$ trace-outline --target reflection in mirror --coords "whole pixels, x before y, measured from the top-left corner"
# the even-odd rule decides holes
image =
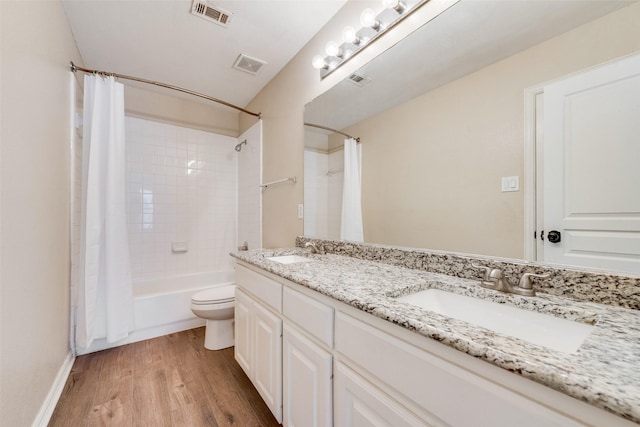
[[[309,103],[305,109],[305,121],[325,125],[362,138],[362,202],[365,242],[523,259],[525,242],[524,220],[525,208],[524,180],[525,91],[582,70],[640,50],[640,4],[634,1],[620,2],[581,1],[563,2],[517,1],[468,1],[462,0],[356,72],[358,83],[347,79]],[[343,135],[305,128],[305,235],[339,239]],[[517,177],[517,187],[509,185],[503,192],[502,177]],[[538,139],[542,136],[542,123],[538,122]]]

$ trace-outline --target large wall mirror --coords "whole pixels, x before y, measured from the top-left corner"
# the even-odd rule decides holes
[[[358,83],[348,78],[305,106],[305,122],[326,126],[360,138],[362,146],[362,205],[365,242],[521,259],[525,257],[525,164],[531,163],[525,148],[526,113],[525,94],[527,90],[604,63],[640,51],[640,4],[634,1],[552,1],[522,0],[483,1],[461,0],[356,72]],[[342,168],[343,135],[305,127],[305,235],[339,240]],[[543,123],[532,124],[542,138]]]

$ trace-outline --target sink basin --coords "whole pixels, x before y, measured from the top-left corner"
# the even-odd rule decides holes
[[[305,257],[297,255],[283,255],[285,256],[281,256],[267,257],[266,259],[277,262],[283,264],[291,264],[295,263],[308,262],[312,261],[312,259]]]
[[[429,289],[398,298],[398,300],[418,307],[489,329],[496,332],[518,338],[525,341],[565,353],[575,353],[593,329],[593,325],[582,323],[532,311],[436,289]]]

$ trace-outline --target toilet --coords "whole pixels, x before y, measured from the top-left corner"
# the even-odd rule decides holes
[[[234,345],[234,337],[233,332],[235,285],[231,284],[207,289],[197,293],[192,296],[191,305],[192,312],[197,316],[206,320],[205,342],[204,347],[211,350],[218,350],[230,347]]]

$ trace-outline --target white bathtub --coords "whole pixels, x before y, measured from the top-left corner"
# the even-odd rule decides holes
[[[95,340],[89,349],[78,348],[78,354],[84,354],[181,331],[204,326],[205,320],[196,317],[191,311],[190,304],[192,295],[201,290],[217,286],[222,286],[235,283],[235,271],[200,273],[137,282],[133,284],[135,317],[135,329],[126,339],[113,343],[108,343],[103,339]]]

